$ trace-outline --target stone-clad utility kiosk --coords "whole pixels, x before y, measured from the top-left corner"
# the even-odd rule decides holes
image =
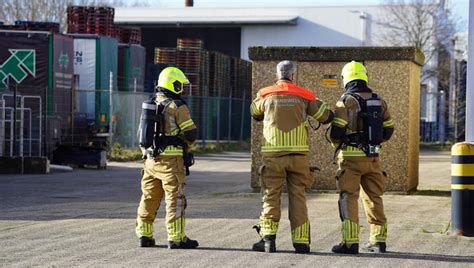
[[[352,60],[364,62],[368,70],[369,86],[387,102],[395,125],[395,132],[391,140],[383,145],[381,155],[382,169],[388,173],[388,190],[406,192],[415,190],[418,184],[419,146],[420,80],[420,73],[424,58],[423,54],[415,48],[403,47],[343,47],[333,48],[311,47],[250,47],[249,56],[253,62],[252,85],[254,98],[259,89],[273,84],[276,80],[275,73],[276,64],[282,60],[291,60],[297,63],[296,79],[295,83],[299,86],[307,88],[315,92],[319,98],[329,103],[332,109],[343,92],[342,83],[340,73],[344,64]],[[336,190],[335,175],[337,167],[333,162],[334,149],[324,137],[327,126],[323,126],[315,132],[310,129],[310,164],[318,166],[321,170],[314,173],[315,181],[312,188],[318,190]],[[252,120],[252,161],[251,186],[255,191],[260,188],[259,180],[257,172],[261,162],[260,150],[262,131],[262,123],[258,123]],[[312,125],[316,128],[317,122],[311,121]]]

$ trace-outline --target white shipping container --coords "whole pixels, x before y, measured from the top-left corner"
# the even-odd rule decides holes
[[[86,113],[88,119],[94,120],[95,114],[95,99],[96,77],[96,39],[82,39],[74,38],[74,74],[78,76],[76,88],[78,89],[76,101],[76,106],[80,112]]]

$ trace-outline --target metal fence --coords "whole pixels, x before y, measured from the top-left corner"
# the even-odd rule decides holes
[[[439,114],[440,94],[433,92],[428,92],[425,90],[421,90],[420,110],[421,114],[420,115],[421,119],[420,120],[420,142],[437,142],[439,139]],[[429,114],[427,105],[431,103],[436,103],[436,114],[435,118],[431,118],[434,116]],[[434,107],[428,107],[432,109]],[[432,111],[429,112],[433,113]]]
[[[110,90],[81,90],[61,89],[57,88],[53,91],[43,87],[14,86],[5,91],[0,92],[0,156],[44,156],[51,157],[54,150],[60,145],[89,146],[103,146],[110,144],[119,143],[122,148],[136,148],[138,144],[137,134],[141,111],[141,105],[143,101],[151,97],[153,93],[126,91],[114,91],[110,97]],[[249,107],[251,100],[244,95],[237,97],[209,96],[205,97],[188,95],[184,97],[188,105],[192,117],[198,128],[199,133],[198,138],[201,142],[231,142],[247,140],[250,136],[250,121]],[[440,130],[439,122],[428,122],[422,119],[420,125],[420,141],[425,142],[439,142]],[[466,97],[461,89],[457,95],[458,100],[456,104],[456,123],[463,121],[465,108],[461,99]],[[447,141],[453,138],[458,139],[463,133],[464,124],[458,123],[454,131],[445,129]]]
[[[192,118],[198,128],[198,137],[202,143],[211,142],[223,142],[240,141],[248,139],[250,135],[250,116],[249,112],[250,100],[240,98],[224,97],[212,97],[186,96],[184,98],[189,108]],[[143,101],[151,97],[151,93],[119,92],[114,92],[113,123],[112,142],[117,143],[126,148],[138,146],[137,134],[141,110],[141,105]]]
[[[62,145],[83,146],[93,146],[100,147],[109,144],[119,143],[122,148],[132,148],[138,146],[137,134],[141,111],[141,105],[143,101],[151,97],[153,93],[122,91],[114,91],[111,96],[109,90],[86,90],[56,89],[52,91],[47,88],[37,87],[15,86],[6,91],[0,92],[0,156],[46,156],[51,158],[55,149]],[[250,119],[249,110],[250,100],[243,98],[221,97],[208,97],[186,96],[184,98],[188,104],[192,118],[198,127],[201,142],[217,142],[240,141],[248,139],[250,135]]]
[[[420,133],[420,141],[430,143],[443,143],[448,142],[453,143],[463,141],[465,132],[466,95],[467,61],[456,61],[454,66],[455,72],[453,76],[451,87],[437,92],[427,92],[422,89],[421,96],[421,110]],[[435,114],[434,118],[430,118],[426,113],[427,109],[426,104],[430,102],[437,104],[434,108]]]
[[[4,92],[0,93],[0,156],[41,156],[44,152],[44,120],[42,96],[29,93],[26,91],[13,90],[13,92]]]

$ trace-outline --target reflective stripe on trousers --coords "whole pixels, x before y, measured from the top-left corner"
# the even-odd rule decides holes
[[[291,230],[292,238],[292,242],[295,243],[309,244],[310,242],[310,225],[309,220],[302,225],[297,227]]]
[[[342,234],[342,239],[344,244],[349,245],[356,243],[359,243],[359,224],[353,222],[349,220],[345,220],[343,221],[342,222],[342,226],[341,230]]]

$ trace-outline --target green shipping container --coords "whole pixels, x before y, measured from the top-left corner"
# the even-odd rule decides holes
[[[88,120],[94,122],[96,131],[101,133],[105,133],[109,131],[110,115],[110,100],[109,96],[110,82],[112,82],[112,90],[117,92],[118,62],[118,44],[116,39],[103,36],[92,35],[74,34],[74,70],[74,74],[77,76],[76,81],[77,94],[76,99],[76,106],[79,113],[85,114]],[[112,73],[112,81],[109,79]]]
[[[0,94],[12,94],[13,85],[16,84],[17,94],[24,96],[35,96],[41,98],[41,114],[38,107],[39,99],[28,98],[24,105],[31,110],[31,122],[29,122],[29,113],[25,113],[24,125],[30,127],[32,141],[28,141],[28,134],[24,134],[28,144],[31,142],[31,147],[23,148],[23,153],[27,154],[49,156],[55,145],[66,142],[71,129],[72,97],[73,65],[72,61],[73,55],[73,38],[66,36],[47,32],[25,31],[7,31],[0,31]],[[39,149],[40,136],[42,141]],[[13,105],[11,102],[6,105]]]
[[[118,91],[131,91],[144,92],[145,67],[146,67],[145,61],[146,51],[144,47],[139,45],[131,44],[119,44],[118,51]]]

